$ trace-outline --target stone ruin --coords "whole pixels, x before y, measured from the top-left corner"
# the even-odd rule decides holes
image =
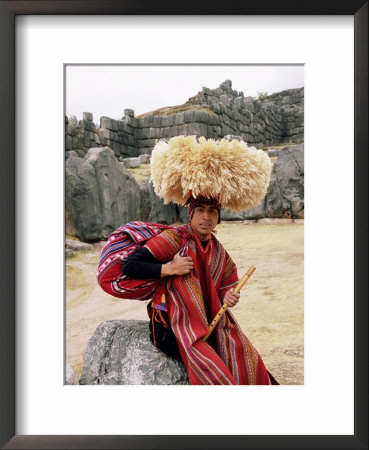
[[[84,112],[82,120],[66,119],[65,128],[65,195],[66,233],[86,242],[105,240],[115,228],[130,221],[138,220],[169,224],[187,220],[187,209],[171,203],[166,205],[156,196],[149,176],[138,178],[132,169],[148,165],[153,147],[161,139],[181,135],[193,135],[216,139],[224,137],[242,139],[249,144],[267,151],[274,165],[269,187],[266,196],[256,208],[236,213],[226,210],[222,210],[222,220],[263,220],[267,218],[304,219],[304,88],[288,90],[255,99],[232,89],[231,81],[227,80],[216,89],[203,88],[196,96],[192,97],[182,106],[165,108],[137,117],[132,109],[125,109],[122,121],[101,116],[99,129],[94,125],[92,113]]]
[[[304,88],[287,90],[257,99],[244,96],[243,92],[233,91],[231,81],[227,80],[215,89],[203,88],[198,94],[179,107],[170,107],[136,117],[132,109],[125,109],[121,121],[104,116],[100,118],[100,127],[96,129],[92,114],[87,112],[83,113],[83,119],[79,121],[65,119],[65,151],[75,150],[79,157],[84,157],[89,148],[108,146],[113,150],[116,157],[121,159],[146,154],[150,154],[157,141],[162,138],[168,138],[178,135],[195,135],[218,139],[228,135],[238,135],[250,145],[260,148],[276,145],[301,143],[304,139]]]

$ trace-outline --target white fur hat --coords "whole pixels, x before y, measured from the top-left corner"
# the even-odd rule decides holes
[[[151,160],[151,177],[155,191],[159,197],[163,198],[166,204],[172,201],[183,206],[191,195],[195,198],[200,195],[210,198],[215,198],[221,203],[223,207],[235,211],[249,209],[258,205],[266,193],[269,183],[272,165],[269,156],[263,151],[249,146],[243,141],[222,139],[217,140],[201,137],[197,140],[196,136],[176,136],[167,141],[159,141],[153,150]]]

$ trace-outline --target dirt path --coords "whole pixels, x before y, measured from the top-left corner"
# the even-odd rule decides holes
[[[268,369],[281,384],[304,384],[304,308],[303,297],[304,277],[304,259],[303,246],[304,226],[295,224],[287,225],[246,225],[239,223],[221,223],[217,228],[217,237],[223,244],[237,265],[240,278],[252,264],[256,266],[256,270],[241,293],[241,301],[232,311],[247,336],[259,351]],[[92,252],[79,254],[66,261],[66,360],[79,376],[82,365],[82,355],[90,337],[101,322],[112,319],[147,319],[146,302],[117,299],[107,294],[98,286],[95,277],[100,248]]]

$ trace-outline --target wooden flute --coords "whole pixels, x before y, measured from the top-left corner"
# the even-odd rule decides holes
[[[208,329],[208,331],[206,335],[201,339],[204,341],[206,341],[217,324],[225,312],[228,308],[228,304],[223,304],[223,305],[218,312],[212,321]],[[238,293],[251,276],[255,270],[257,268],[256,267],[252,265],[242,278],[237,285],[234,290],[234,292]]]

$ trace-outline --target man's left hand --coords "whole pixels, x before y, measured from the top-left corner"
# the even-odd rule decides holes
[[[228,291],[227,291],[224,297],[224,303],[228,305],[228,307],[232,307],[236,305],[239,301],[240,297],[240,294],[239,293],[235,293],[233,288],[232,288]]]

